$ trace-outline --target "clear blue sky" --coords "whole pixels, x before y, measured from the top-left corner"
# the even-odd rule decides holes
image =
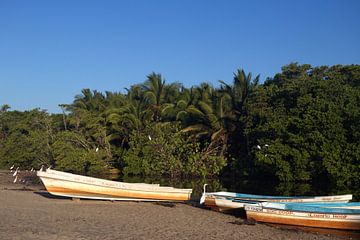
[[[243,68],[248,72],[261,75],[262,81],[280,71],[282,66],[294,61],[313,65],[360,64],[360,0],[340,0],[265,1],[253,0],[246,1],[236,0],[104,0],[60,0],[56,1],[22,0],[0,0],[0,105],[9,104],[13,110],[27,110],[38,107],[53,112],[59,112],[58,103],[71,103],[76,95],[84,88],[102,91],[122,91],[133,84],[143,82],[148,74],[154,71],[161,74],[169,82],[178,81],[189,87],[205,81],[217,86],[220,79],[230,83],[234,72],[238,68]]]

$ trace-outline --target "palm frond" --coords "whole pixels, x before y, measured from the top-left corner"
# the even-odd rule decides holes
[[[204,113],[202,111],[195,107],[195,106],[192,105],[190,106],[185,110],[190,114],[195,116],[196,117],[200,117],[198,118],[204,117]]]

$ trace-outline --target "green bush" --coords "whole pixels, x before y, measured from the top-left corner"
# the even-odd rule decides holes
[[[55,168],[63,171],[87,175],[96,176],[102,175],[106,173],[108,166],[106,162],[106,155],[103,150],[96,151],[96,148],[91,146],[82,135],[74,132],[65,131],[58,133],[52,146],[55,162]]]
[[[130,137],[130,147],[124,158],[125,165],[124,172],[125,175],[140,175],[175,176],[208,176],[217,175],[225,165],[225,159],[219,156],[207,154],[205,148],[201,149],[200,144],[194,141],[186,134],[180,131],[176,124],[171,124],[155,123],[148,126],[142,131],[134,131]]]

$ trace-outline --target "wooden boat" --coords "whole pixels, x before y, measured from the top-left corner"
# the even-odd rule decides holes
[[[48,169],[44,171],[38,171],[37,174],[45,186],[48,192],[54,195],[76,198],[98,199],[109,200],[149,201],[185,201],[189,200],[193,189],[182,189],[170,187],[162,187],[157,184],[131,183],[119,182],[84,176]]]
[[[200,204],[204,204],[206,206],[215,210],[222,211],[229,211],[243,208],[245,204],[249,203],[268,202],[304,202],[338,202],[338,203],[351,201],[349,200],[353,199],[351,194],[342,195],[324,196],[294,196],[290,197],[284,196],[272,196],[260,195],[248,194],[229,192],[212,192],[206,193],[206,185],[204,185],[204,192],[200,202]]]
[[[261,202],[263,203],[249,204],[245,204],[246,218],[255,220],[259,222],[282,224],[299,226],[323,228],[351,230],[360,230],[360,202],[344,203],[341,204],[337,203],[321,203],[316,204],[312,203],[287,203]]]

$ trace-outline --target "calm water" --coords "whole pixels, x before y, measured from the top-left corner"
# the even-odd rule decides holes
[[[217,191],[225,191],[243,193],[267,195],[281,195],[285,196],[306,195],[310,196],[313,195],[326,195],[349,194],[353,194],[353,201],[360,201],[360,189],[342,188],[323,183],[312,184],[306,183],[279,183],[267,181],[259,181],[243,179],[179,179],[161,178],[127,177],[122,177],[117,180],[128,182],[135,182],[158,183],[164,186],[169,186],[181,188],[189,188],[193,189],[193,197],[198,199],[201,195],[203,190],[203,186],[206,182],[208,185],[206,189],[208,192]]]

